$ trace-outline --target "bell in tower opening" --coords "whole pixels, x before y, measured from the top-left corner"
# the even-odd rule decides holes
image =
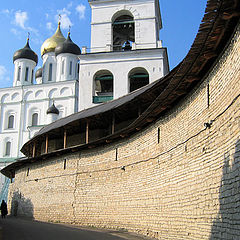
[[[135,35],[134,18],[128,12],[124,12],[124,14],[120,16],[119,16],[114,20],[112,25],[113,29],[113,50],[116,51],[122,51],[122,50],[126,51],[131,50],[131,42],[135,42]]]

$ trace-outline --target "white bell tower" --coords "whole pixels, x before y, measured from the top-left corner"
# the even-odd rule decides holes
[[[121,48],[125,46],[126,41],[129,41],[133,49],[147,49],[156,48],[160,46],[159,37],[159,31],[162,27],[162,23],[159,4],[159,0],[109,0],[89,0],[89,3],[92,9],[91,36],[91,52],[99,52],[120,50]]]
[[[80,63],[79,74],[79,111],[123,96],[129,93],[137,90],[163,77],[169,72],[167,52],[167,49],[163,47],[159,38],[159,31],[162,27],[162,23],[159,4],[158,0],[88,0],[92,10],[91,35],[91,50],[88,52],[86,47],[82,48],[82,52],[79,56]]]

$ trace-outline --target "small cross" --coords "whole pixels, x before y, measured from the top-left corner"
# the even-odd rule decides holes
[[[57,15],[59,16],[59,24],[61,21],[61,14]]]

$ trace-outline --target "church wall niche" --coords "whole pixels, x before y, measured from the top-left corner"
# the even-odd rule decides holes
[[[20,94],[17,92],[13,93],[11,96],[11,100],[18,101],[20,100]]]
[[[9,101],[10,101],[10,95],[8,94],[4,94],[1,98],[1,103],[5,103]]]
[[[41,90],[37,90],[39,91],[36,91],[35,96],[37,98],[41,98],[39,99],[44,98],[47,96],[45,96],[45,92]]]
[[[33,91],[27,91],[24,95],[24,99],[25,101],[34,100],[35,99]]]
[[[60,96],[71,96],[72,94],[71,89],[68,87],[64,87],[60,89]]]
[[[53,98],[58,96],[58,89],[56,88],[54,88],[50,90],[47,95],[50,99],[54,99]]]

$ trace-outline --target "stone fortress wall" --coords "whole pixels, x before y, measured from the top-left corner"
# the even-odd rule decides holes
[[[15,180],[10,187],[8,204],[13,214],[29,216],[41,221],[64,222],[97,227],[122,228],[160,239],[240,239],[240,233],[240,97],[240,41],[239,26],[230,43],[215,64],[213,68],[206,76],[204,81],[199,85],[180,102],[159,120],[146,129],[126,139],[99,148],[85,150],[64,155],[60,155],[48,160],[38,162],[16,171]],[[210,127],[203,123],[210,123]]]

